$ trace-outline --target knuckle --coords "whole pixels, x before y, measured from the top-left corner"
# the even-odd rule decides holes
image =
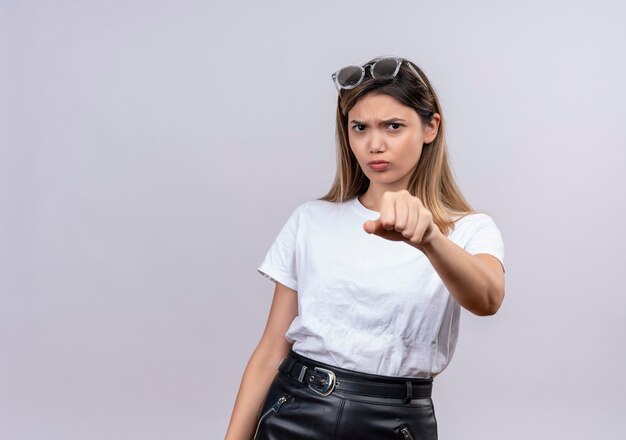
[[[384,228],[388,230],[393,228],[394,226],[393,222],[391,222],[388,220],[382,220],[381,223]]]

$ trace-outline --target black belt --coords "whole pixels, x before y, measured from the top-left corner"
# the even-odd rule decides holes
[[[394,382],[378,380],[373,381],[365,379],[361,380],[352,377],[348,377],[327,366],[306,362],[288,355],[280,363],[276,369],[298,380],[320,395],[327,396],[335,389],[349,393],[377,397],[383,397],[403,399],[405,403],[409,403],[411,399],[430,398],[432,390],[432,378],[426,379],[408,379],[400,378]],[[359,374],[354,372],[353,376]]]

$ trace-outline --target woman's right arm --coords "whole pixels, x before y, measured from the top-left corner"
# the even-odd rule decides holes
[[[286,331],[298,313],[297,291],[276,282],[274,296],[265,329],[259,343],[249,359],[242,378],[227,431],[225,440],[252,440],[261,409],[267,393],[277,371],[278,364],[287,354],[292,345],[285,338]]]

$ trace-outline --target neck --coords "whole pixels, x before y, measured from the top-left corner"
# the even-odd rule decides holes
[[[360,202],[367,208],[376,211],[380,212],[380,208],[382,197],[385,191],[390,191],[395,192],[400,191],[407,188],[405,186],[397,185],[387,185],[383,186],[370,184],[370,186],[366,192],[359,197]]]

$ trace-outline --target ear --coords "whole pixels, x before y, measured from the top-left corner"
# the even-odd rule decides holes
[[[439,126],[441,119],[440,115],[435,112],[429,123],[425,125],[424,139],[424,143],[427,144],[431,143],[436,137],[438,132]]]

